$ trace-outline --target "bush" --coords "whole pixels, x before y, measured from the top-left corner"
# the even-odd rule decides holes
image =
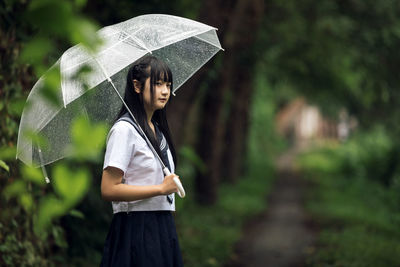
[[[357,135],[357,136],[344,145],[342,145],[338,151],[338,155],[341,160],[341,168],[340,172],[347,177],[365,177],[369,179],[378,181],[386,185],[388,185],[392,179],[393,172],[390,171],[394,148],[394,143],[382,127],[379,127],[369,132]]]
[[[398,191],[400,187],[400,177],[392,166],[392,162],[396,157],[396,146],[382,128],[377,128],[370,132],[360,133],[347,143],[327,146],[301,155],[297,162],[301,170],[305,171],[306,177],[311,178],[315,185],[309,192],[307,203],[307,208],[323,230],[319,235],[317,250],[309,257],[308,265],[313,266],[400,266],[400,260],[398,256],[400,252],[400,214],[399,210],[400,204]]]
[[[393,184],[395,179],[397,170],[396,163],[400,154],[396,145],[386,132],[383,127],[378,127],[368,132],[359,133],[347,142],[340,145],[331,144],[310,152],[306,152],[300,156],[297,162],[301,167],[303,171],[321,174],[334,174],[352,179],[357,178],[366,178],[373,181],[377,181],[387,186]]]

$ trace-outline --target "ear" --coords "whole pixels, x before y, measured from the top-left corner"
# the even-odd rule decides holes
[[[141,85],[139,81],[135,79],[133,81],[134,89],[136,93],[140,93],[141,91]]]

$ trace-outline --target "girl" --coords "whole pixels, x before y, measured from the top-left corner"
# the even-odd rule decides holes
[[[101,185],[101,191],[103,199],[111,201],[114,213],[111,225],[106,241],[101,266],[183,266],[181,255],[174,222],[171,212],[175,210],[174,192],[178,191],[173,179],[175,174],[164,177],[161,165],[152,152],[144,139],[136,129],[136,126],[124,105],[108,135]],[[176,161],[176,155],[168,126],[165,107],[169,99],[172,88],[172,74],[169,68],[165,63],[153,56],[145,56],[133,65],[128,71],[124,100],[165,165],[174,173]]]

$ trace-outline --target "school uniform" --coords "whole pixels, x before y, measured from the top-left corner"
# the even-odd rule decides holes
[[[101,266],[132,266],[167,267],[183,266],[174,220],[171,212],[175,210],[175,198],[172,194],[168,196],[163,195],[135,201],[125,202],[112,201],[112,205],[114,214],[108,235],[106,239]],[[130,116],[124,115],[122,119],[116,122],[111,129],[107,138],[107,144],[103,168],[104,169],[110,166],[120,169],[124,172],[122,183],[133,185],[157,185],[163,182],[164,176],[161,165],[154,155],[146,142],[135,128]],[[163,154],[164,161],[173,174],[175,168],[171,152],[165,138],[155,124],[158,140],[164,145]]]

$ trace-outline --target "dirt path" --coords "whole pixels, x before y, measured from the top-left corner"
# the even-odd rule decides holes
[[[292,161],[295,151],[290,151],[279,159],[277,164],[278,170],[278,176],[272,192],[268,199],[268,208],[266,212],[247,224],[244,231],[242,240],[238,243],[232,261],[225,267],[230,267],[247,266],[251,267],[266,266],[276,267],[291,266],[289,267],[305,266],[305,258],[307,254],[313,251],[313,246],[315,239],[315,233],[310,225],[309,219],[303,207],[304,193],[306,184],[292,168]]]

